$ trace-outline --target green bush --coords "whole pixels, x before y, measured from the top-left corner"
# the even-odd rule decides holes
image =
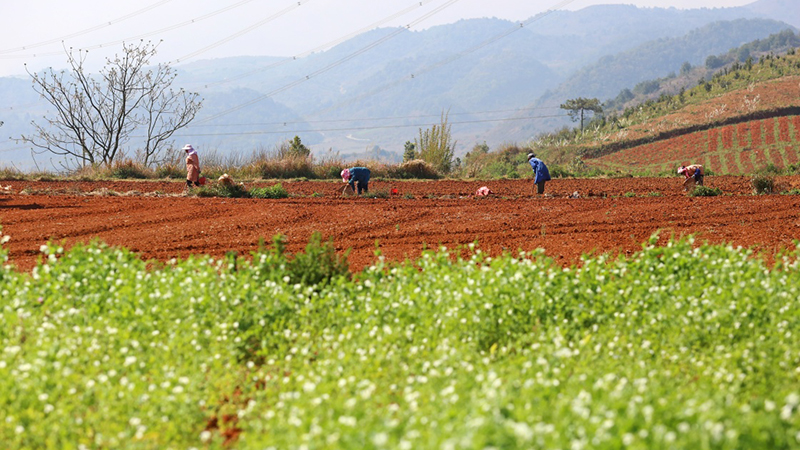
[[[201,197],[215,197],[238,198],[248,198],[251,196],[247,189],[242,184],[234,184],[230,185],[226,184],[216,183],[215,184],[207,185],[200,187],[195,193],[196,196]]]
[[[321,233],[315,231],[310,237],[304,253],[290,254],[286,251],[285,237],[281,235],[274,236],[272,247],[267,250],[262,241],[259,246],[259,250],[252,254],[254,269],[262,280],[280,281],[287,283],[298,283],[308,286],[321,286],[331,283],[338,279],[350,279],[349,264],[347,260],[350,251],[349,249],[341,256],[337,254],[332,238],[323,242]]]
[[[692,197],[705,196],[717,196],[723,193],[720,188],[712,188],[705,186],[696,186],[688,195]]]
[[[769,194],[774,192],[775,186],[775,179],[772,175],[765,173],[758,173],[753,176],[751,180],[751,184],[753,188],[755,194]]]
[[[250,189],[249,193],[252,198],[273,199],[278,199],[287,198],[289,195],[287,190],[283,188],[282,184],[278,183],[278,184],[272,186],[266,187],[258,187]]]

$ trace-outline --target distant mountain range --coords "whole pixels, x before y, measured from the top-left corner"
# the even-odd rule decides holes
[[[610,5],[594,6],[577,11],[558,11],[542,14],[521,24],[497,19],[472,19],[419,31],[385,28],[364,33],[328,50],[295,60],[271,57],[234,57],[200,61],[175,67],[179,74],[175,85],[200,93],[205,99],[203,110],[191,127],[181,132],[176,146],[190,141],[200,149],[245,153],[270,147],[297,134],[316,154],[325,154],[330,150],[348,155],[402,153],[404,143],[419,136],[419,129],[438,123],[442,112],[447,113],[460,155],[483,141],[493,147],[504,142],[524,142],[537,134],[569,123],[557,106],[569,98],[581,96],[608,99],[646,79],[662,77],[679,69],[682,63],[702,64],[709,55],[724,53],[747,42],[800,26],[800,12],[795,0],[761,0],[743,7],[686,10]],[[30,121],[45,114],[45,108],[26,79],[0,77],[0,137],[15,137],[29,130]],[[30,164],[29,150],[6,140],[0,141],[0,163],[8,160],[23,167]]]

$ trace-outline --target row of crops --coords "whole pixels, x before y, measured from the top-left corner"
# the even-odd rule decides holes
[[[627,149],[586,161],[590,166],[611,170],[635,171],[655,173],[663,172],[672,173],[680,164],[699,163],[719,174],[749,174],[755,170],[770,164],[778,168],[785,168],[800,163],[798,154],[800,139],[800,116],[785,116],[752,121],[696,132]]]
[[[771,267],[745,250],[683,241],[660,247],[646,246],[631,258],[588,257],[579,268],[562,268],[539,253],[490,258],[472,246],[428,253],[413,263],[375,266],[353,276],[335,275],[318,284],[297,276],[281,253],[265,250],[249,258],[192,258],[161,264],[143,262],[130,252],[94,244],[65,251],[56,244],[42,247],[42,263],[28,274],[5,267],[0,273],[0,440],[7,449],[185,449],[189,448],[294,449],[575,449],[602,448],[669,449],[800,448],[800,313],[798,306],[800,271],[796,254],[788,254]]]

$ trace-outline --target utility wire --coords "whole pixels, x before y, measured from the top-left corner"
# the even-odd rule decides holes
[[[303,124],[347,123],[360,122],[370,122],[394,120],[420,119],[434,117],[441,117],[441,114],[421,114],[423,115],[382,117],[372,118],[357,118],[335,119],[311,121],[302,120],[254,123],[222,124],[209,124],[204,127],[227,127],[268,126],[277,125],[281,126]],[[527,108],[520,108],[501,110],[471,112],[449,113],[448,116],[460,116],[467,115],[474,116],[490,114],[509,113],[515,113],[537,110],[552,110],[561,109],[558,107],[531,107]]]
[[[24,51],[34,48],[62,41],[89,33],[115,24],[149,11],[165,4],[173,0],[162,0],[129,14],[75,33],[41,42],[10,49],[0,50],[0,54]]]
[[[201,49],[175,60],[176,64],[182,62],[228,42],[264,25],[298,8],[312,0],[299,0],[294,4],[282,10],[277,13],[258,22],[238,32]]]
[[[85,47],[81,50],[91,50],[119,44],[128,41],[132,41],[141,39],[180,28],[197,23],[204,20],[211,18],[251,2],[255,0],[243,0],[236,3],[189,20],[172,25],[153,31],[133,36],[126,38]],[[55,51],[57,52],[50,52],[33,54],[19,55],[0,55],[0,59],[4,59],[28,57],[50,56],[63,54],[63,52]],[[168,2],[173,0],[164,0]]]
[[[413,3],[413,5],[384,18],[365,27],[312,49],[276,62],[263,67],[222,80],[205,84],[205,88],[231,82],[257,74],[265,72],[271,69],[310,55],[316,52],[331,48],[365,32],[375,29],[393,20],[403,16],[414,10],[424,6],[429,3],[437,0],[424,0]]]
[[[192,137],[217,136],[229,136],[252,135],[298,133],[345,131],[357,131],[383,129],[415,128],[428,127],[440,124],[438,123],[422,123],[403,125],[383,125],[354,127],[332,128],[307,129],[297,130],[264,130],[244,132],[212,133],[191,134]],[[558,114],[554,115],[546,115],[519,117],[511,117],[495,119],[481,119],[460,121],[448,122],[448,124],[468,124],[494,122],[501,122],[527,120],[562,117],[568,117],[564,114]],[[176,134],[175,137],[182,137],[190,135]]]
[[[460,0],[448,0],[447,2],[408,24],[405,28],[400,28],[376,41],[346,56],[335,61],[328,65],[309,74],[304,77],[253,99],[249,101],[216,114],[200,121],[201,124],[210,121],[239,110],[290,89],[334,68],[376,47],[424,21]]]
[[[360,95],[337,103],[326,108],[310,114],[312,116],[317,116],[338,108],[345,106],[386,91],[438,68],[455,61],[512,34],[528,25],[545,17],[575,1],[576,0],[563,0],[545,12],[513,26],[507,30],[480,43],[468,49],[423,68],[416,72],[379,87]]]

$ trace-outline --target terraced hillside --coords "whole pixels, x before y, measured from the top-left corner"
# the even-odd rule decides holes
[[[800,58],[794,53],[781,57],[768,57],[755,64],[734,67],[708,82],[702,81],[695,87],[678,95],[643,105],[620,118],[592,130],[592,142],[581,150],[582,158],[588,167],[612,171],[655,174],[673,170],[675,166],[686,163],[702,163],[717,174],[746,174],[769,163],[781,168],[797,164],[800,159],[798,154],[800,139]]]
[[[681,164],[692,163],[699,163],[719,174],[747,174],[770,163],[779,168],[787,168],[800,162],[800,116],[793,115],[753,120],[709,129],[665,139],[615,152],[597,158],[586,160],[591,166],[613,171],[623,171],[636,170],[653,173],[668,172]]]

